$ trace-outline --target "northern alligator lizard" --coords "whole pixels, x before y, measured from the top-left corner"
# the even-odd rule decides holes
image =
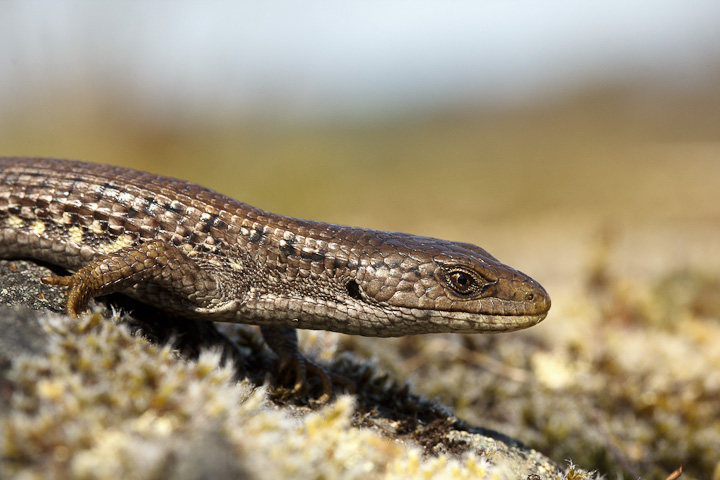
[[[260,325],[266,342],[280,356],[282,368],[294,368],[297,374],[296,389],[304,384],[306,366],[322,377],[326,395],[331,387],[327,376],[297,354],[296,328],[329,330],[343,333],[383,337],[443,332],[482,333],[510,331],[530,327],[544,319],[550,307],[550,297],[534,279],[503,264],[478,246],[401,233],[392,233],[303,220],[269,213],[192,183],[125,168],[74,161],[37,158],[0,158],[0,258],[31,258],[57,265],[75,273],[43,279],[47,283],[68,287],[67,313],[77,316],[91,298],[118,291],[171,312],[190,318]]]

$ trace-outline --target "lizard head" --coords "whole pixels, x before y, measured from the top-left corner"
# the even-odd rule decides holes
[[[551,304],[549,296],[540,284],[528,276],[500,262],[486,251],[474,245],[403,234],[393,233],[371,246],[363,248],[354,277],[347,284],[348,293],[354,298],[391,315],[378,329],[387,329],[384,333],[373,332],[374,335],[393,335],[414,330],[418,333],[442,332],[471,333],[486,333],[517,330],[535,325],[545,318]],[[422,322],[423,332],[417,324]]]

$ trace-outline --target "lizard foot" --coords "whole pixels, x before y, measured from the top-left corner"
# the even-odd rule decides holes
[[[328,371],[321,366],[298,354],[289,358],[282,360],[278,369],[278,377],[282,383],[289,384],[292,380],[293,384],[291,392],[294,395],[307,395],[313,379],[319,379],[321,388],[321,395],[313,402],[321,405],[330,401],[333,396],[334,386],[341,386],[350,393],[354,393],[356,389],[355,383],[345,377]]]
[[[333,383],[345,386],[349,391],[354,392],[355,386],[351,381],[339,375],[327,372],[324,368],[305,358],[298,352],[296,332],[294,328],[262,326],[261,330],[264,338],[269,347],[273,350],[280,359],[279,366],[277,370],[280,383],[293,385],[291,392],[294,395],[306,395],[310,388],[310,380],[319,379],[322,391],[316,402],[320,404],[326,403],[333,397]]]

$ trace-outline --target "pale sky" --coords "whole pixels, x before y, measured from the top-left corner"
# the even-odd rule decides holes
[[[574,89],[589,83],[627,79],[688,87],[716,78],[720,67],[720,0],[616,0],[596,2],[578,0],[374,1],[307,0],[303,1],[65,1],[0,1],[0,108],[37,94],[60,96],[69,89],[95,91],[100,85],[131,101],[170,112],[177,108],[225,113],[267,113],[300,117],[330,114],[371,114],[388,110],[412,110],[472,102],[491,104],[517,103]]]

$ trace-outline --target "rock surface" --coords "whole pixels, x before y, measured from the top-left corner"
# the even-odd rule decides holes
[[[393,478],[506,478],[519,479],[592,478],[571,466],[567,472],[539,453],[502,434],[463,423],[447,409],[412,392],[376,370],[375,366],[344,352],[326,367],[358,385],[355,396],[340,395],[327,406],[315,406],[311,398],[295,398],[283,387],[260,387],[272,369],[272,356],[251,330],[242,327],[222,333],[209,323],[170,319],[142,305],[130,304],[134,315],[121,317],[100,306],[93,313],[72,321],[62,313],[63,292],[38,281],[48,270],[28,262],[0,261],[0,424],[3,442],[0,446],[0,478],[39,473],[48,478]]]

